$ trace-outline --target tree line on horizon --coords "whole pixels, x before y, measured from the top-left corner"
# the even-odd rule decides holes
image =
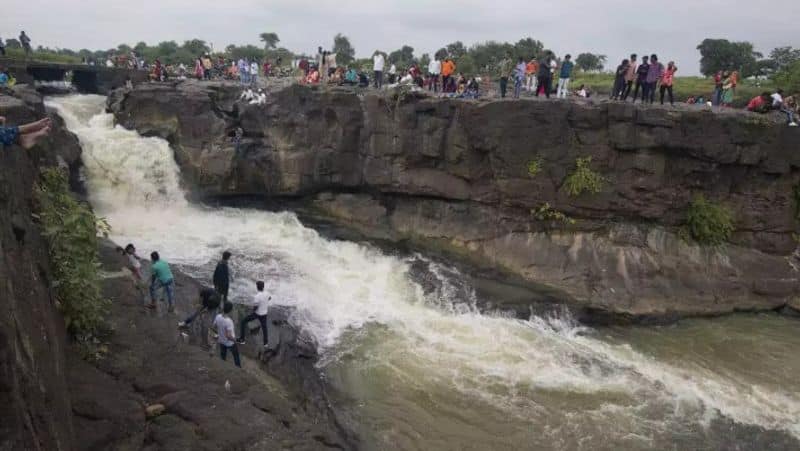
[[[143,41],[134,45],[122,44],[113,49],[93,50],[50,49],[39,45],[37,53],[60,56],[66,60],[102,62],[112,54],[128,54],[132,51],[149,62],[158,58],[165,64],[183,63],[189,65],[200,55],[210,53],[234,60],[241,58],[260,61],[267,59],[274,61],[280,57],[285,65],[294,59],[313,56],[294,52],[284,47],[279,47],[280,39],[275,32],[265,32],[258,35],[263,45],[228,45],[223,50],[214,49],[203,39],[190,39],[179,45],[176,41],[163,41],[151,46]],[[706,39],[696,47],[700,54],[700,73],[709,77],[720,71],[737,70],[743,78],[755,77],[772,79],[793,91],[800,91],[800,50],[792,47],[779,47],[772,50],[767,57],[756,51],[752,43],[745,41],[736,42],[725,39]],[[458,70],[466,74],[497,74],[504,60],[540,58],[548,51],[541,41],[526,36],[514,43],[490,40],[476,43],[468,47],[462,41],[455,41],[440,48],[432,55],[440,60],[446,57],[454,58],[458,65]],[[337,53],[337,63],[345,65],[353,65],[359,69],[367,71],[371,70],[373,52],[366,58],[357,59],[355,50],[348,37],[340,33],[334,36],[331,47],[321,46],[326,50]],[[398,49],[388,52],[381,51],[390,63],[402,70],[417,62],[424,71],[432,57],[428,52],[417,56],[414,48],[405,44]],[[607,68],[608,59],[606,55],[586,52],[576,54],[573,59],[578,69],[584,72],[602,72],[607,69],[613,70],[615,65]],[[7,39],[6,46],[9,50],[22,49],[17,39]]]

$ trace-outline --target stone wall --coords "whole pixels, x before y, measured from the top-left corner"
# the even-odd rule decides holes
[[[315,204],[321,211],[372,236],[407,240],[462,255],[482,264],[493,265],[562,291],[566,299],[610,312],[640,315],[715,314],[739,310],[778,309],[796,297],[800,286],[794,260],[796,220],[793,193],[799,179],[800,156],[795,145],[800,133],[766,117],[735,111],[716,113],[702,109],[645,108],[619,103],[582,103],[567,101],[468,101],[429,98],[412,93],[358,94],[348,90],[296,86],[272,92],[265,107],[235,102],[240,89],[231,85],[188,83],[146,84],[129,93],[115,92],[108,103],[123,126],[168,139],[173,145],[188,188],[199,197],[240,196],[294,197],[322,195]],[[676,236],[692,197],[698,193],[731,209],[736,229],[731,244],[713,248],[687,243]],[[591,167],[607,180],[600,194],[569,196],[563,181],[574,169],[577,158],[592,157]],[[576,221],[572,224],[536,219],[530,212],[546,203]],[[246,133],[237,152],[228,134],[239,125]],[[532,177],[527,170],[529,162],[538,161],[541,171]]]

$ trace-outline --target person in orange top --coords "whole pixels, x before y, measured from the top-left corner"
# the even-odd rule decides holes
[[[661,76],[660,93],[660,102],[663,106],[664,102],[665,92],[669,93],[669,99],[671,104],[674,105],[673,87],[674,77],[675,72],[677,72],[677,68],[674,62],[670,61],[666,69]]]
[[[526,66],[526,90],[530,92],[535,91],[536,87],[536,75],[538,71],[538,63],[535,59],[531,59]]]
[[[447,82],[448,82],[450,78],[455,71],[456,66],[454,62],[450,58],[446,58],[443,64],[442,63],[442,68],[441,72],[442,74],[443,86],[449,86]]]

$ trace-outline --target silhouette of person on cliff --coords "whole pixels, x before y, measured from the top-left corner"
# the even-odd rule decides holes
[[[26,58],[30,56],[31,50],[30,39],[27,35],[24,30],[20,33],[19,37],[19,41],[23,48],[26,56]]]
[[[229,261],[232,255],[229,251],[225,251],[222,256],[222,259],[218,262],[213,275],[213,280],[214,288],[220,296],[223,303],[228,301],[228,297],[230,281],[232,280],[231,273],[229,266]]]

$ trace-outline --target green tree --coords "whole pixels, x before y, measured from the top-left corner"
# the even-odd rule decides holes
[[[116,50],[119,53],[129,54],[132,49],[129,45],[125,44],[119,44]]]
[[[179,48],[178,44],[174,41],[163,41],[158,44],[157,48],[159,55],[166,56],[170,55],[176,52]]]
[[[18,49],[22,48],[21,44],[18,40],[13,38],[10,38],[5,41],[7,49]]]
[[[701,73],[707,76],[711,76],[719,71],[730,70],[736,70],[740,71],[741,75],[746,78],[757,74],[758,70],[758,60],[764,55],[755,51],[752,43],[744,41],[742,42],[732,42],[725,39],[705,39],[697,48],[701,55],[700,66]]]
[[[436,51],[434,55],[436,59],[441,61],[445,59],[448,55],[448,50],[445,48],[440,48],[440,49]]]
[[[495,41],[489,41],[481,43],[476,43],[470,48],[467,54],[458,59],[459,65],[463,67],[465,57],[469,55],[470,61],[466,62],[471,70],[465,72],[473,73],[477,72],[494,73],[498,72],[499,68],[500,62],[506,59],[510,59],[516,62],[515,47],[508,43],[502,43]]]
[[[277,45],[280,41],[280,40],[277,34],[273,32],[264,32],[259,35],[261,41],[264,42],[264,46],[265,50],[273,49],[277,47]]]
[[[400,68],[408,68],[414,60],[414,48],[405,44],[401,49],[396,50],[392,52],[388,55],[388,62],[396,65]]]
[[[258,61],[264,58],[264,49],[252,45],[240,46],[230,45],[225,48],[226,52],[231,59],[237,60],[243,58],[250,60],[256,60]]]
[[[462,57],[467,53],[467,49],[461,41],[457,41],[447,45],[446,47],[448,54],[451,58],[457,59]]]
[[[210,48],[204,40],[197,39],[188,40],[183,42],[182,48],[187,52],[196,57],[210,51]]]
[[[774,76],[774,82],[790,93],[800,93],[800,60],[793,62],[790,66],[784,68]]]
[[[428,53],[424,53],[420,58],[419,62],[420,66],[420,69],[424,72],[426,72],[431,60],[430,56]]]
[[[576,66],[582,70],[587,72],[596,71],[602,71],[607,60],[607,57],[604,55],[595,54],[591,53],[580,53],[575,60]]]
[[[779,47],[774,49],[770,52],[769,59],[771,60],[773,69],[778,72],[782,71],[792,66],[795,62],[800,61],[800,49],[795,49],[789,46],[784,47]]]
[[[336,53],[337,63],[348,65],[354,60],[355,54],[355,50],[352,46],[348,38],[342,34],[339,33],[334,36],[334,41],[332,49],[332,53]]]
[[[528,60],[532,58],[539,58],[543,50],[543,43],[530,37],[520,39],[514,46],[514,57],[522,57]]]

